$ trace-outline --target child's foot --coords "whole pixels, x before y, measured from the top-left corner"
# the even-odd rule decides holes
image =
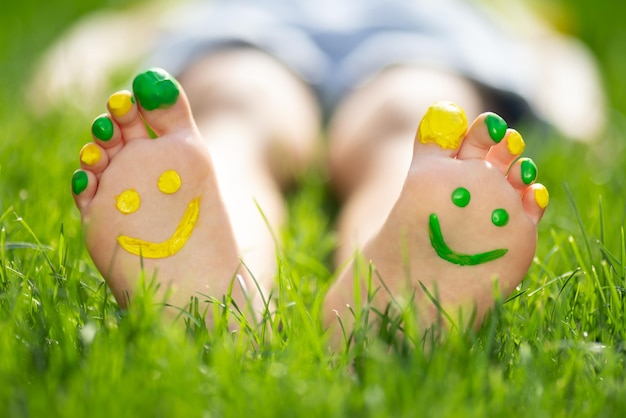
[[[184,308],[194,295],[205,301],[204,295],[220,298],[229,292],[229,285],[240,274],[251,293],[255,291],[240,263],[230,224],[219,193],[211,160],[192,117],[186,96],[174,79],[162,70],[149,70],[137,76],[133,83],[134,96],[124,91],[113,94],[108,100],[108,113],[97,117],[92,126],[94,141],[84,146],[80,153],[81,169],[75,172],[72,179],[72,191],[82,219],[87,248],[94,262],[108,283],[120,305],[124,306],[135,290],[143,270],[147,279],[156,277],[162,293],[172,291],[167,303]],[[233,295],[239,306],[245,306],[239,281],[235,280]],[[158,134],[158,139],[150,139],[144,121]]]
[[[545,187],[535,183],[537,169],[531,159],[518,159],[524,148],[522,137],[494,113],[481,114],[467,131],[467,121],[463,110],[449,102],[440,102],[430,107],[422,121],[415,141],[413,158],[402,192],[383,227],[362,251],[365,260],[374,263],[373,289],[379,289],[371,304],[382,312],[390,302],[402,304],[413,298],[417,304],[421,324],[426,327],[437,321],[437,308],[425,295],[422,284],[456,322],[461,308],[465,326],[471,315],[475,313],[475,324],[479,324],[494,301],[494,280],[498,284],[500,292],[505,295],[518,285],[526,273],[534,256],[538,224],[548,203],[548,194]],[[332,321],[336,310],[345,325],[352,318],[347,306],[355,303],[354,285],[355,268],[353,263],[329,292],[326,303],[327,320]],[[367,298],[366,276],[367,266],[357,269],[362,285],[359,297],[362,302]]]

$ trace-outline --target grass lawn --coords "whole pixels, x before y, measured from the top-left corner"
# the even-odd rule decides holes
[[[81,240],[80,221],[69,194],[69,179],[77,164],[77,151],[89,138],[90,119],[62,108],[43,118],[33,116],[22,99],[23,89],[39,54],[63,28],[84,13],[99,7],[125,7],[122,0],[60,0],[53,2],[3,2],[0,8],[0,75],[3,81],[0,93],[0,417],[234,416],[281,416],[572,417],[621,416],[626,409],[626,240],[624,234],[626,207],[626,85],[624,79],[626,34],[620,17],[626,15],[626,3],[574,0],[545,2],[569,13],[559,22],[582,37],[596,51],[602,65],[611,104],[607,136],[589,147],[553,136],[538,141],[526,132],[527,152],[540,166],[540,179],[551,191],[551,205],[539,229],[540,240],[534,265],[514,295],[498,305],[480,332],[453,333],[429,349],[396,341],[393,352],[372,337],[360,338],[346,349],[331,355],[314,313],[326,283],[332,278],[329,261],[333,243],[328,215],[334,211],[320,173],[312,173],[290,198],[291,222],[284,234],[284,251],[280,254],[279,302],[272,332],[262,326],[232,334],[223,325],[209,331],[191,314],[185,327],[163,324],[149,287],[126,312],[119,310],[87,254]]]

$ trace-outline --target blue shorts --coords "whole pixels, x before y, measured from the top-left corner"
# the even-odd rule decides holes
[[[461,1],[435,0],[226,0],[199,2],[181,13],[181,27],[165,36],[147,64],[161,67],[178,75],[195,60],[217,49],[234,46],[249,46],[265,51],[284,63],[313,88],[326,109],[330,109],[351,89],[372,75],[388,66],[399,64],[419,64],[457,73],[473,81],[489,93],[498,110],[515,119],[529,112],[524,92],[532,90],[535,68],[521,45],[498,29],[494,23],[478,9]]]

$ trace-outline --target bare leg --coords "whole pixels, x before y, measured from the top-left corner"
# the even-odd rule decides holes
[[[278,233],[286,218],[282,189],[287,186],[311,164],[317,146],[320,127],[320,113],[313,94],[304,83],[276,60],[260,51],[248,48],[235,48],[216,52],[197,62],[178,78],[188,93],[191,106],[200,131],[212,155],[220,189],[244,261],[254,276],[268,288],[272,285],[276,266],[275,255],[276,243],[272,235]]]

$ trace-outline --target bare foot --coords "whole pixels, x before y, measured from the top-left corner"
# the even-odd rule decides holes
[[[374,308],[382,311],[392,302],[401,306],[412,301],[416,302],[421,326],[428,327],[438,319],[438,308],[426,297],[423,285],[455,322],[459,318],[457,310],[462,310],[463,321],[479,324],[494,302],[494,282],[498,284],[501,294],[507,294],[518,285],[528,270],[536,248],[537,226],[548,204],[548,194],[545,187],[535,183],[537,169],[531,159],[518,159],[524,148],[523,138],[494,113],[485,113],[477,117],[468,130],[466,117],[462,109],[450,102],[439,102],[430,107],[421,122],[415,142],[412,162],[400,196],[381,230],[363,249],[363,258],[374,265],[373,289],[379,289],[371,303]],[[347,306],[355,304],[355,270],[360,280],[360,302],[368,298],[366,282],[368,268],[355,261],[340,277],[326,298],[326,323],[336,322],[337,314],[345,326],[354,320]]]
[[[108,113],[97,117],[92,126],[94,141],[85,145],[80,153],[81,167],[72,177],[72,191],[81,216],[88,251],[121,306],[125,306],[135,291],[143,271],[149,280],[154,274],[161,286],[159,293],[170,292],[168,304],[185,308],[193,295],[205,300],[204,295],[220,298],[225,295],[236,277],[241,277],[251,293],[255,291],[240,263],[230,224],[219,193],[212,162],[192,117],[186,95],[172,77],[164,71],[156,69],[139,74],[133,82],[134,95],[126,91],[115,93],[108,100]],[[245,306],[242,289],[236,279],[231,293],[239,306]],[[150,140],[144,121],[152,128],[159,138]]]

